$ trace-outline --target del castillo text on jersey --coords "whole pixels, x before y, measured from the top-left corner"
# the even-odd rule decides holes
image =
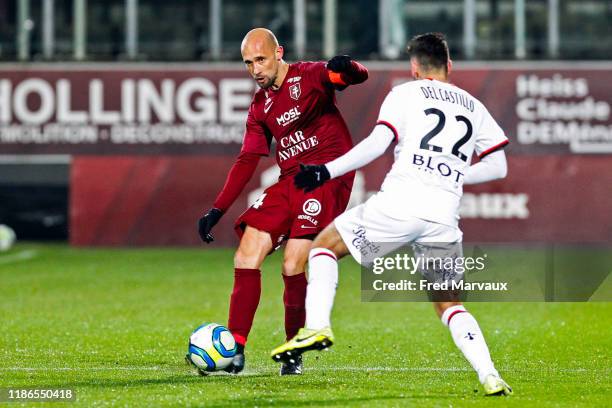
[[[424,95],[426,99],[433,99],[441,101],[444,101],[460,105],[462,106],[471,112],[474,112],[474,106],[475,108],[474,100],[458,92],[448,90],[439,88],[434,86],[426,86],[428,87],[421,86],[420,88]]]

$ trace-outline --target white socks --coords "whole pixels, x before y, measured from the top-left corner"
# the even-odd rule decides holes
[[[461,351],[465,357],[476,371],[478,375],[480,382],[483,383],[486,376],[490,374],[499,375],[494,366],[487,346],[482,333],[475,318],[460,305],[450,307],[444,311],[441,319],[444,324],[448,326],[452,337],[456,345]]]
[[[331,326],[330,319],[338,281],[338,266],[336,257],[332,251],[324,248],[313,248],[309,254],[309,271],[306,301],[306,328],[317,330]],[[445,310],[441,318],[443,323],[448,326],[455,344],[476,371],[482,384],[488,374],[499,376],[492,362],[486,342],[475,318],[461,305],[452,306]]]
[[[324,248],[315,248],[310,251],[309,256],[308,282],[306,300],[306,328],[318,330],[327,327],[331,326],[330,320],[331,312],[333,306],[336,289],[338,282],[338,268],[336,256],[332,251]]]

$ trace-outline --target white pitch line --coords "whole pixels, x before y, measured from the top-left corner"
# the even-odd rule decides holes
[[[13,254],[0,256],[0,265],[2,265],[19,262],[29,260],[34,258],[38,256],[38,252],[34,250],[26,250]]]
[[[341,367],[309,367],[307,371],[340,371],[363,372],[373,372],[377,371],[386,372],[467,372],[473,370],[466,367],[368,367],[339,366]],[[189,370],[188,368],[162,367],[148,366],[150,367],[130,366],[117,367],[0,367],[0,371],[165,371],[180,372]],[[546,371],[569,372],[607,372],[611,369],[604,368],[600,369],[584,368],[514,368],[506,367],[499,370],[506,372],[542,372]],[[263,370],[261,371],[247,372],[246,375],[254,375],[270,371],[271,370]]]
[[[46,367],[0,367],[0,371],[164,371],[177,370],[173,368],[149,367],[50,367],[52,368]]]
[[[127,367],[55,367],[51,368],[43,367],[10,367],[0,368],[0,371],[86,371],[171,371],[177,371],[177,368],[167,367],[143,367],[129,366]],[[343,367],[313,367],[308,370],[319,371],[430,371],[434,372],[441,371],[470,371],[470,368],[438,368],[416,367]]]
[[[318,367],[313,370],[322,371],[364,371],[368,372],[373,371],[404,372],[467,372],[474,371],[470,368],[464,367],[438,367],[440,368],[432,367]],[[548,368],[544,369],[538,368],[517,368],[503,367],[498,370],[505,372],[542,372],[547,371],[570,372],[597,372],[602,371],[607,372],[611,369],[605,368],[598,369],[574,368]]]

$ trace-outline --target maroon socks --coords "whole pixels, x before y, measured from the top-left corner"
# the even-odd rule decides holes
[[[235,268],[234,277],[234,284],[233,291],[231,295],[228,326],[234,337],[236,342],[244,346],[247,340],[259,302],[261,293],[261,273],[259,269],[249,269]]]
[[[283,299],[285,310],[285,326],[286,338],[288,340],[295,336],[300,328],[304,327],[305,323],[305,316],[306,312],[305,307],[305,303],[307,283],[306,274],[303,272],[297,275],[289,276],[283,275],[284,284],[285,286]]]
[[[259,269],[249,269],[235,268],[234,277],[234,286],[231,294],[228,327],[238,344],[245,345],[252,326],[255,313],[259,303],[261,292],[261,273]],[[292,338],[305,323],[305,301],[307,284],[306,273],[289,276],[283,275],[285,289],[283,298],[285,310],[285,330],[287,339]]]

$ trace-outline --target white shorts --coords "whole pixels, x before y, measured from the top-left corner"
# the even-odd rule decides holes
[[[368,265],[377,257],[383,256],[401,247],[414,243],[431,243],[456,244],[462,242],[462,233],[459,228],[424,220],[416,217],[411,217],[405,220],[399,220],[389,217],[376,208],[370,201],[355,207],[338,216],[334,221],[335,227],[355,260],[362,265]]]

